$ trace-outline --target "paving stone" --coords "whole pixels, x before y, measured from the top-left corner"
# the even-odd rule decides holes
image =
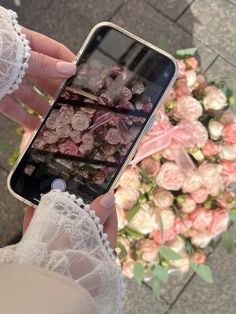
[[[16,149],[19,147],[21,136],[16,133],[16,129],[20,127],[18,125],[7,118],[1,114],[0,115],[0,148],[1,146],[0,153],[0,165],[4,167],[5,169],[10,170],[11,166],[9,164],[9,159],[14,151]]]
[[[235,48],[236,26],[236,6],[226,0],[205,0],[203,6],[203,1],[199,0],[195,0],[193,3],[178,21],[178,24],[184,28],[191,33],[193,22],[194,24],[194,28],[192,33],[194,37],[198,39],[217,53],[226,59],[235,66],[236,64],[236,52]]]
[[[49,35],[62,42],[70,48],[71,48],[76,54],[84,40],[93,26],[99,22],[107,20],[111,17],[114,11],[122,4],[122,0],[100,0],[94,1],[90,0],[84,1],[73,0],[69,1],[65,0],[54,1],[45,15],[37,27],[39,31]]]
[[[6,182],[7,178],[6,172],[0,169],[0,177],[1,187],[0,194],[1,192],[0,203],[0,248],[6,245],[17,233],[21,232],[22,228],[23,216],[23,209],[25,206],[24,204],[13,197],[9,192],[7,188]]]
[[[232,3],[232,4],[236,5],[236,0],[228,0],[228,2]]]
[[[210,285],[204,282],[196,276],[193,279],[186,288],[175,304],[173,305],[172,309],[167,312],[169,314],[199,314],[203,313],[212,314],[220,314],[224,313],[229,314],[234,314],[236,307],[236,300],[235,296],[236,284],[236,262],[235,264],[236,256],[236,248],[231,255],[227,254],[220,244],[211,255],[209,259],[209,263],[212,269],[214,276],[214,283]]]
[[[173,54],[176,50],[181,48],[198,47],[198,51],[202,67],[204,69],[215,59],[216,54],[193,38],[174,23],[169,20],[159,13],[148,4],[140,0],[131,0],[124,5],[123,5],[113,18],[112,21],[152,43]]]
[[[172,20],[176,20],[180,15],[183,11],[193,0],[177,0],[179,1],[173,0],[148,0],[147,2],[151,3],[150,4],[164,15],[172,19]]]
[[[236,70],[236,67],[234,67],[226,61],[220,57],[217,57],[216,61],[212,64],[212,65],[206,72],[207,77],[208,79],[213,81],[216,80],[221,81],[219,80],[225,81],[230,88],[234,91],[234,95],[236,95],[236,78],[235,74]]]
[[[126,289],[125,300],[125,304],[123,313],[126,314],[164,314],[168,308],[169,306],[168,304],[163,301],[157,300],[154,296],[151,290],[144,285],[138,285],[134,280],[126,279],[125,278]]]

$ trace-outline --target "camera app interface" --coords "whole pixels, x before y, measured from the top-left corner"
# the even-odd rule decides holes
[[[105,27],[97,32],[79,61],[77,74],[67,81],[63,90],[57,99],[31,145],[26,153],[12,179],[11,184],[16,192],[37,204],[41,195],[52,189],[66,190],[80,197],[89,202],[108,190],[118,172],[122,166],[164,91],[174,73],[174,64],[166,57],[111,28]]]

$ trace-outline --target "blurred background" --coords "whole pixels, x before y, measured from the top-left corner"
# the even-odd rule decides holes
[[[178,49],[197,47],[197,57],[203,70],[206,74],[209,80],[224,80],[236,93],[236,42],[236,0],[98,0],[94,1],[72,0],[0,0],[0,5],[4,6],[17,12],[20,23],[26,27],[45,34],[63,43],[76,54],[93,25],[101,21],[111,21],[173,54]],[[234,297],[236,286],[236,252],[226,258],[221,246],[217,246],[209,261],[214,273],[215,283],[211,286],[204,283],[190,272],[182,277],[172,277],[168,285],[162,288],[162,301],[156,300],[148,286],[144,285],[139,286],[132,280],[127,281],[127,291],[125,303],[125,313],[136,314],[154,313],[189,314],[212,313],[217,314],[223,312],[227,314],[236,312],[236,301]],[[24,205],[12,197],[7,190],[6,183],[6,178],[16,155],[21,136],[17,125],[2,116],[0,116],[0,210],[0,247],[4,246],[17,240],[21,233]]]

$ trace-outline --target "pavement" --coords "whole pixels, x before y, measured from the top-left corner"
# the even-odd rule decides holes
[[[0,5],[13,9],[18,13],[20,22],[24,26],[43,33],[62,42],[76,53],[93,25],[105,20],[114,22],[139,36],[172,53],[181,48],[198,47],[197,53],[202,68],[210,80],[225,80],[236,93],[236,46],[235,42],[236,34],[236,0],[111,0],[40,0],[0,0]],[[143,284],[139,286],[132,280],[127,280],[127,290],[124,314],[152,314],[157,313],[164,314],[199,314],[204,313],[211,314],[232,314],[236,312],[236,300],[235,296],[236,286],[236,250],[229,256],[219,244],[209,258],[209,263],[213,271],[215,280],[213,285],[206,284],[190,272],[184,275],[171,277],[169,283],[162,288],[162,300],[158,301],[154,297],[148,285]],[[18,146],[20,138],[15,131],[18,126],[0,115],[0,143],[4,142],[4,149],[0,151],[0,178],[1,182],[0,191],[0,246],[4,246],[16,235],[21,232],[24,205],[16,200],[6,190],[6,177],[10,168],[8,160],[14,149]]]

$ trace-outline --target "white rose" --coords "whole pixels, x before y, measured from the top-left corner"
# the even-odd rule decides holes
[[[124,210],[128,210],[132,208],[136,203],[139,197],[139,193],[138,190],[134,189],[126,189],[121,187],[117,189],[115,193],[116,204]]]
[[[214,120],[210,120],[208,126],[209,131],[210,135],[210,137],[214,140],[215,140],[219,139],[222,134],[224,126],[223,128],[223,125],[219,122]]]
[[[220,146],[219,157],[222,159],[233,161],[236,161],[236,145],[233,145],[225,144]]]
[[[138,172],[134,169],[130,168],[127,168],[122,174],[119,180],[119,181],[118,185],[124,188],[137,189],[135,190],[139,189],[141,181],[140,180],[140,176]]]
[[[211,236],[210,232],[206,231],[202,232],[203,231],[198,231],[200,232],[196,232],[192,237],[192,241],[191,239],[193,245],[198,246],[196,247],[204,248],[209,244],[212,239],[212,234]]]
[[[184,250],[178,253],[181,257],[182,258],[178,260],[174,260],[170,261],[170,264],[176,268],[182,273],[185,273],[189,271],[190,265],[190,259],[186,252]]]
[[[149,206],[142,206],[135,216],[132,219],[128,224],[130,227],[135,229],[141,233],[143,234],[147,234],[151,232],[155,229],[157,228],[156,218],[156,214],[152,212]]]
[[[118,221],[118,230],[120,230],[124,228],[127,224],[127,219],[126,221],[124,209],[118,206],[116,206],[117,217]]]
[[[194,170],[188,170],[185,175],[183,184],[182,189],[184,193],[190,193],[199,188],[202,184],[202,179],[198,172]]]
[[[217,195],[222,189],[223,188],[222,183],[222,178],[220,172],[220,168],[217,164],[211,163],[204,163],[206,164],[202,164],[199,168],[199,172],[201,176],[203,181],[203,185],[207,188],[208,193],[212,196],[217,196]]]
[[[219,110],[223,108],[227,105],[227,99],[224,93],[219,89],[211,88],[213,89],[207,88],[204,90],[208,93],[207,94],[203,99],[203,103],[205,110]]]
[[[189,87],[194,85],[197,81],[197,75],[195,71],[193,70],[189,70],[185,72],[187,82],[187,86],[189,86]]]
[[[134,265],[133,267],[134,263],[134,260],[131,259],[130,256],[126,256],[122,264],[122,271],[125,277],[130,278],[130,279],[134,277]]]
[[[202,106],[199,101],[192,97],[192,96],[185,95],[178,98],[173,111],[175,117],[179,119],[186,119],[192,121],[197,120],[202,116],[203,112]]]
[[[157,225],[157,229],[160,229],[162,228],[165,229],[163,230],[172,228],[175,222],[175,216],[172,210],[171,209],[167,209],[161,210],[156,209],[156,214],[157,216],[156,221]]]
[[[156,189],[150,197],[151,201],[152,200],[156,207],[161,208],[159,209],[169,208],[172,206],[174,199],[174,198],[173,194],[169,191],[162,189]]]
[[[170,247],[168,248],[171,248],[174,252],[178,253],[184,250],[185,246],[185,242],[184,241],[181,237],[177,236],[176,238],[171,241],[167,242],[166,245]]]

